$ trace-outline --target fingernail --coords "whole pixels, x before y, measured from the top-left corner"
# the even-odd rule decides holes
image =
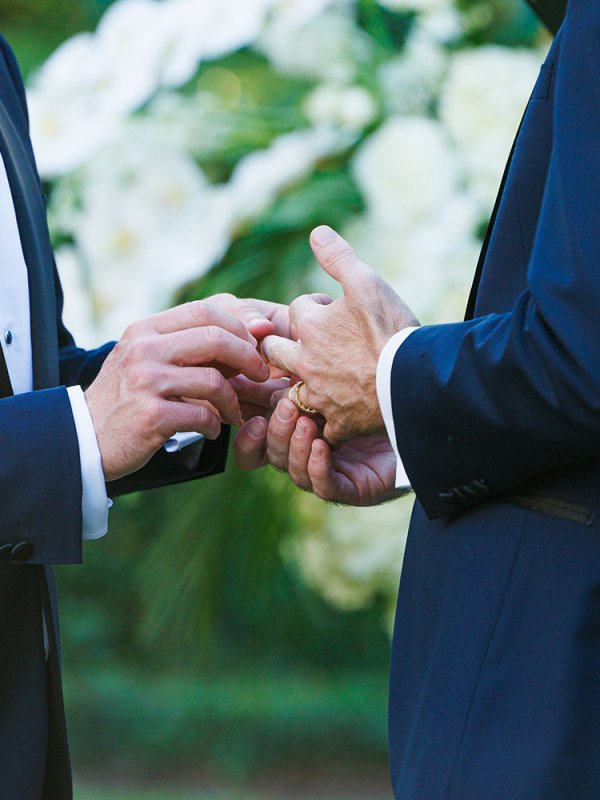
[[[298,423],[294,432],[294,436],[299,438],[303,438],[307,433],[307,429],[306,424],[302,422],[302,418]]]
[[[247,423],[246,428],[248,434],[251,438],[255,440],[259,440],[263,438],[264,432],[264,426],[262,422],[260,417],[255,417]]]
[[[277,415],[280,420],[284,422],[288,421],[292,418],[294,411],[293,407],[290,402],[284,401],[279,404],[277,411]]]
[[[338,234],[333,229],[328,226],[319,226],[312,231],[311,238],[312,242],[320,246],[329,243],[338,238]]]

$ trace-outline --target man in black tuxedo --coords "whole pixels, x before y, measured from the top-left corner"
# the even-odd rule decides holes
[[[289,338],[267,337],[262,346],[271,363],[302,379],[280,403],[271,420],[251,423],[237,435],[238,460],[249,469],[267,460],[289,472],[294,482],[328,500],[363,505],[383,502],[411,486],[417,494],[401,577],[391,667],[389,718],[390,762],[395,798],[405,800],[596,800],[600,795],[600,113],[600,4],[595,0],[570,0],[565,6],[537,0],[533,6],[556,34],[525,111],[486,238],[464,322],[422,327],[397,295],[330,228],[317,228],[310,239],[318,261],[344,287],[344,297],[333,302],[322,296],[302,296],[289,307]],[[324,441],[314,418],[316,411],[325,417]]]
[[[77,347],[61,321],[62,295],[49,240],[44,204],[29,137],[25,92],[13,53],[0,36],[0,380],[0,800],[69,800],[72,790],[60,678],[57,609],[50,565],[81,562],[82,538],[96,538],[106,533],[109,495],[196,479],[224,470],[229,430],[220,422],[241,423],[240,401],[227,378],[239,373],[260,383],[269,373],[256,348],[256,338],[274,330],[270,321],[257,310],[226,294],[181,306],[129,326],[120,342],[87,352]],[[179,455],[169,455],[161,446],[179,431],[194,431],[191,444]]]

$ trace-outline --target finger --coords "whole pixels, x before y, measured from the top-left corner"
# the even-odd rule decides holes
[[[355,433],[353,432],[347,432],[337,425],[333,425],[328,421],[326,421],[323,432],[323,437],[330,445],[335,446],[339,445],[346,441]]]
[[[161,395],[170,397],[185,398],[201,401],[208,401],[220,415],[222,419],[230,424],[241,425],[241,417],[240,404],[236,393],[229,383],[217,369],[202,367],[187,367],[181,368],[171,367],[160,380],[160,385],[155,387]]]
[[[174,332],[166,335],[161,339],[162,355],[166,360],[179,365],[199,365],[215,362],[245,375],[252,380],[263,381],[269,377],[269,369],[254,346],[221,327],[211,326]]]
[[[270,398],[269,405],[273,410],[279,403],[282,400],[290,397],[290,385],[289,382],[287,387],[273,392]]]
[[[270,364],[289,373],[293,373],[297,372],[297,368],[299,343],[282,337],[272,335],[266,337],[263,341],[260,347],[262,352],[265,356]]]
[[[328,305],[333,302],[333,298],[325,294],[319,293],[307,294],[298,297],[290,304],[289,311],[290,322],[292,326],[297,326],[300,320],[304,319],[312,313],[319,307]]]
[[[240,407],[242,418],[242,422],[246,422],[255,417],[259,416],[264,418],[270,420],[274,409],[265,409],[264,407],[241,402]]]
[[[236,461],[239,467],[243,470],[251,470],[256,469],[262,466],[266,463],[266,448],[267,430],[268,424],[266,419],[260,417],[256,417],[241,427],[234,438],[234,452]]]
[[[231,294],[223,293],[206,298],[205,302],[218,308],[236,317],[253,335],[256,339],[260,339],[267,335],[275,332],[275,327],[273,323],[259,306],[257,301],[249,299],[240,299]],[[264,302],[262,307],[270,305]]]
[[[252,298],[245,301],[261,312],[273,325],[273,334],[287,338],[291,338],[290,332],[289,309],[288,305]]]
[[[318,437],[318,428],[314,421],[305,417],[300,417],[296,425],[291,441],[288,457],[288,472],[293,482],[299,487],[306,490],[312,490],[312,484],[308,470],[308,464],[311,453],[312,442]]]
[[[324,440],[316,439],[311,446],[311,451],[307,466],[307,470],[312,487],[313,492],[322,499],[331,501],[342,500],[340,477],[335,470],[332,450]]]
[[[202,405],[180,401],[164,400],[160,407],[160,416],[164,420],[163,427],[165,431],[164,440],[171,438],[178,431],[195,431],[204,435],[207,439],[214,440],[220,436],[222,428],[222,422],[218,415],[205,405]]]
[[[363,281],[372,274],[372,270],[358,258],[351,245],[331,228],[327,226],[319,226],[313,230],[310,236],[310,243],[315,256],[325,271],[341,284],[346,294],[359,292]]]
[[[247,403],[262,407],[267,410],[271,410],[271,398],[274,392],[289,390],[289,380],[270,380],[260,383],[248,380],[246,377],[240,375],[230,379],[229,383],[238,396],[240,402]]]
[[[276,468],[286,470],[288,463],[288,455],[290,447],[290,441],[298,420],[299,414],[297,409],[291,401],[284,399],[278,405],[270,420],[267,435],[267,460]]]
[[[162,334],[166,334],[193,328],[208,326],[217,326],[246,341],[251,341],[255,344],[254,338],[248,331],[243,323],[233,315],[215,304],[206,301],[198,300],[180,305],[154,315],[149,321],[155,331]]]

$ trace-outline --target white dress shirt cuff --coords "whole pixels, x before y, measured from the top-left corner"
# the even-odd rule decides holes
[[[91,416],[81,386],[72,386],[67,389],[74,419],[79,444],[82,486],[82,535],[85,540],[98,539],[105,535],[108,529],[108,511],[112,504],[107,496],[100,452]]]
[[[376,381],[377,393],[380,407],[390,442],[393,448],[397,461],[396,478],[395,485],[397,489],[410,489],[411,485],[398,450],[392,406],[391,385],[391,374],[395,356],[398,350],[411,333],[415,331],[417,327],[407,327],[392,336],[383,349],[380,355],[377,368]]]
[[[205,439],[204,435],[196,432],[177,432],[174,436],[167,440],[163,447],[167,453],[175,453],[179,452],[190,445]]]

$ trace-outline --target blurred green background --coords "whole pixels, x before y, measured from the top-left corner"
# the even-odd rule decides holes
[[[313,592],[282,553],[281,538],[295,535],[293,488],[284,476],[269,470],[239,478],[232,463],[225,475],[197,483],[121,499],[111,512],[111,531],[104,540],[85,545],[84,566],[57,569],[62,609],[64,677],[77,798],[244,800],[303,798],[307,800],[390,800],[386,751],[386,699],[390,637],[382,621],[386,616],[385,597],[364,611],[338,611]],[[29,75],[69,35],[94,28],[110,0],[2,0],[0,29],[15,49],[24,72]],[[517,17],[518,3],[501,0],[460,0],[472,13],[472,44],[490,41],[511,45],[533,38],[536,28],[531,17]],[[233,256],[187,294],[231,289],[251,293],[257,288],[240,276],[254,275],[247,267],[263,233],[259,227],[234,246]],[[307,261],[307,247],[298,254],[298,237],[305,243],[306,231],[292,234],[284,228],[281,238],[291,255],[273,279],[269,295],[281,300],[302,287],[293,282]],[[360,199],[347,180],[332,173],[338,206],[329,208],[331,225],[360,206]],[[404,32],[381,30],[382,37],[402,39]]]

